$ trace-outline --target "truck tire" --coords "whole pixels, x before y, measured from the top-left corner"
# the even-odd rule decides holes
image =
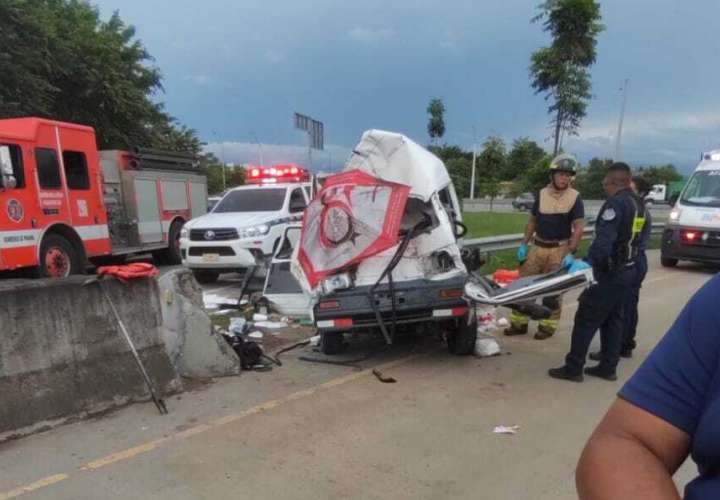
[[[320,348],[322,353],[328,355],[338,354],[343,350],[345,346],[343,333],[339,332],[321,332]]]
[[[201,284],[210,284],[215,283],[218,279],[220,273],[215,271],[205,270],[193,270],[193,274],[197,282]]]
[[[180,232],[184,223],[182,220],[176,220],[171,225],[168,235],[168,247],[162,250],[153,252],[153,256],[157,263],[163,265],[179,265],[182,263],[182,259],[180,251]]]
[[[33,273],[36,277],[45,278],[61,278],[76,274],[81,274],[83,270],[78,253],[71,243],[61,235],[52,233],[45,236],[40,247],[39,261],[39,265]]]
[[[671,268],[672,268],[676,267],[678,263],[678,259],[663,257],[661,255],[661,263],[662,267]]]
[[[474,317],[468,326],[467,321],[467,317],[462,317],[459,322],[459,325],[447,332],[446,336],[449,352],[455,355],[468,355],[473,353],[477,337],[477,319]],[[470,314],[473,314],[472,309]]]

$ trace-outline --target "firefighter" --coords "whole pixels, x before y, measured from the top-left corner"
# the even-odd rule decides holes
[[[538,193],[517,256],[520,265],[520,277],[547,273],[572,264],[582,238],[585,214],[583,202],[578,192],[569,185],[577,170],[577,160],[568,154],[561,154],[550,162],[550,183]],[[540,320],[535,338],[542,341],[552,336],[557,329],[561,313],[560,297],[552,297],[542,302],[553,311],[549,319]],[[509,336],[526,334],[528,331],[529,317],[513,310],[511,314],[511,325],[504,333]]]

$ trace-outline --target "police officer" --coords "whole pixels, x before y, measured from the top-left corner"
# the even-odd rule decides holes
[[[565,359],[565,366],[548,370],[551,377],[579,382],[583,380],[583,369],[590,344],[596,331],[600,328],[602,344],[602,358],[597,366],[586,368],[584,373],[609,380],[616,380],[616,369],[622,348],[623,306],[627,299],[629,290],[636,281],[638,273],[637,265],[640,235],[645,225],[643,203],[631,189],[631,172],[628,164],[617,162],[609,167],[603,186],[608,197],[601,209],[596,222],[596,234],[584,262],[578,259],[569,267],[572,272],[592,266],[597,283],[584,291],[580,298],[572,333],[571,348]]]
[[[571,155],[563,154],[553,159],[550,165],[550,184],[540,191],[532,209],[530,218],[526,227],[523,242],[517,254],[520,265],[520,276],[525,276],[552,272],[563,266],[569,266],[574,260],[572,255],[576,253],[582,237],[584,225],[584,204],[578,192],[569,185],[577,170],[577,161]],[[549,319],[540,320],[535,338],[541,340],[551,337],[557,329],[561,313],[560,297],[552,297],[543,301],[553,311]],[[513,310],[510,319],[511,326],[505,330],[505,335],[522,335],[528,332],[529,317]]]
[[[648,268],[646,251],[650,237],[652,222],[650,211],[643,206],[645,223],[637,241],[637,257],[636,261],[637,277],[630,290],[623,311],[624,322],[623,327],[623,341],[620,356],[624,358],[631,358],[636,345],[635,340],[638,322],[638,309],[640,289],[647,273]],[[649,185],[640,175],[632,178],[631,188],[643,202],[649,191]],[[595,361],[602,360],[602,354],[598,351],[590,354],[589,358]]]

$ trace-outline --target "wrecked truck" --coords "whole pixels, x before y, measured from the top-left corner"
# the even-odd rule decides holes
[[[462,354],[473,352],[476,336],[476,321],[471,302],[463,295],[468,272],[458,241],[465,233],[459,202],[447,170],[441,160],[403,135],[375,130],[364,133],[342,173],[328,177],[305,212],[300,238],[291,263],[292,273],[311,297],[314,322],[321,336],[321,350],[327,354],[337,353],[343,346],[343,333],[353,330],[379,328],[388,344],[392,344],[398,330],[406,326],[445,334],[451,353]]]
[[[364,133],[342,173],[329,176],[306,209],[301,227],[290,228],[272,266],[266,289],[279,301],[288,280],[272,270],[286,270],[285,275],[292,275],[304,293],[294,306],[308,307],[321,338],[320,347],[324,354],[339,353],[344,345],[344,332],[379,329],[388,344],[392,344],[398,332],[409,327],[414,331],[443,335],[451,353],[461,355],[473,353],[477,335],[475,304],[505,306],[525,312],[537,319],[549,316],[550,308],[535,304],[536,299],[552,297],[593,283],[592,271],[571,274],[563,270],[546,275],[525,278],[507,287],[502,287],[475,272],[482,265],[478,250],[462,249],[462,238],[468,230],[462,221],[461,208],[447,169],[439,158],[401,134],[370,129]]]

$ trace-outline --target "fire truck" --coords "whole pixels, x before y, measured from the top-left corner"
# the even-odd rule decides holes
[[[147,149],[97,151],[95,131],[91,127],[38,118],[0,119],[0,271],[25,269],[37,277],[62,277],[83,272],[89,263],[96,264],[122,256],[150,252],[164,263],[177,264],[181,262],[179,247],[180,230],[185,222],[207,212],[207,183],[192,155]]]

